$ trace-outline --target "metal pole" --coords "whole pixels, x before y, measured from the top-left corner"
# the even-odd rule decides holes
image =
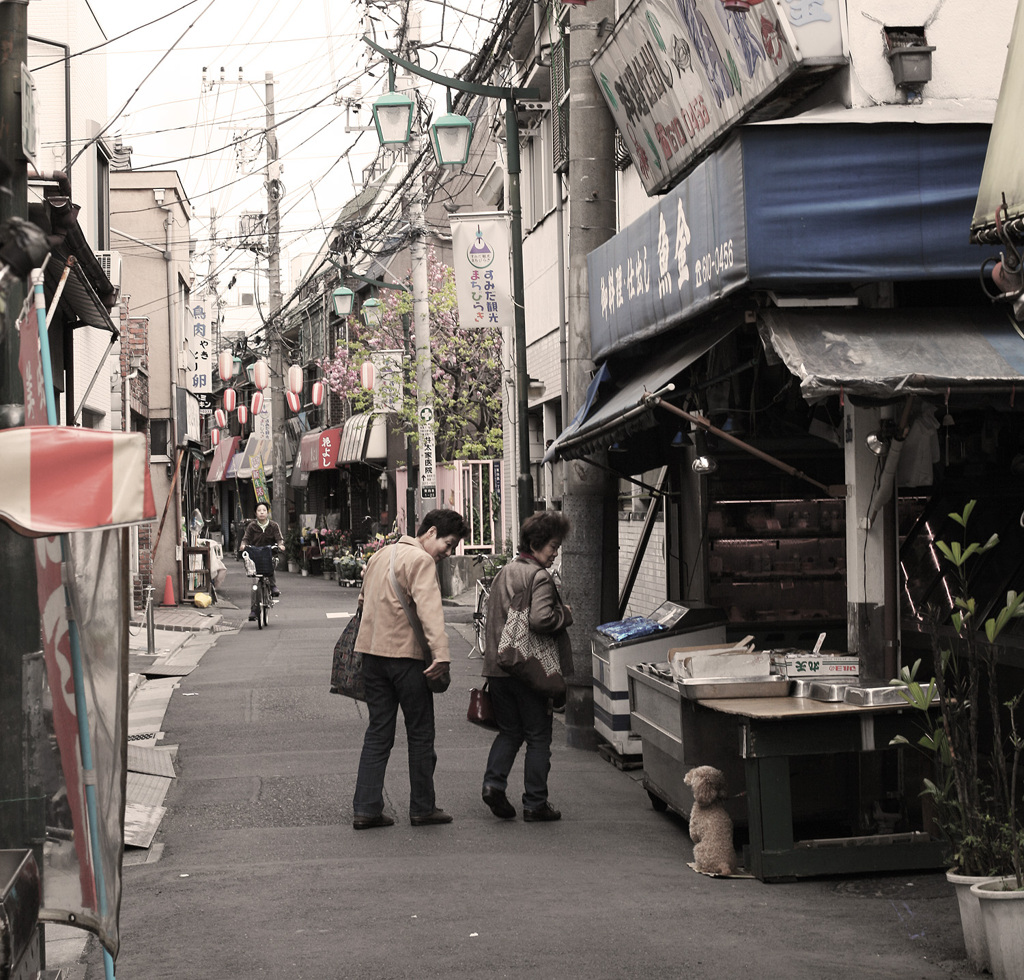
[[[155,590],[154,586],[148,584],[145,588],[147,594],[146,601],[146,620],[147,652],[150,656],[155,655],[155,618],[153,604],[153,594]]]
[[[525,314],[525,295],[522,244],[522,215],[520,185],[519,129],[514,100],[510,97],[506,102],[507,161],[508,167],[512,249],[512,280],[514,311],[517,405],[517,424],[519,461],[517,486],[518,516],[519,525],[534,512],[534,492],[530,458],[528,399],[529,375],[528,371]]]
[[[273,72],[266,72],[265,77],[267,171],[268,221],[269,309],[268,335],[270,340],[271,368],[272,459],[274,486],[272,501],[272,517],[284,531],[287,525],[287,485],[285,475],[285,401],[284,394],[285,374],[283,344],[283,325],[277,320],[282,303],[279,248],[280,218],[279,206],[282,190],[278,157],[278,143],[275,125],[275,102]]]

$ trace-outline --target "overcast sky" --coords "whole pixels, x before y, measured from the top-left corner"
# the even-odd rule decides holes
[[[379,44],[390,46],[400,5],[377,2],[368,11],[374,20],[364,21],[367,4],[341,0],[196,0],[171,16],[108,45],[108,105],[112,117],[141,84],[123,116],[107,133],[131,147],[134,168],[163,164],[177,171],[195,211],[192,233],[202,254],[208,245],[211,211],[216,208],[219,240],[232,243],[241,211],[266,212],[262,170],[267,154],[261,137],[242,138],[265,128],[265,73],[273,72],[279,150],[286,193],[281,205],[283,272],[287,278],[288,258],[320,247],[334,214],[353,195],[353,184],[378,152],[375,132],[346,132],[346,101],[373,87],[371,102],[387,76],[379,67],[372,79],[365,74],[371,52],[359,39],[369,26]],[[474,50],[490,31],[490,24],[472,15],[499,9],[499,0],[463,0],[455,4],[423,0],[423,38]],[[88,0],[109,39],[184,6],[188,0]],[[453,73],[470,58],[466,51],[435,51],[443,64],[430,64],[431,52],[424,52],[424,66]]]

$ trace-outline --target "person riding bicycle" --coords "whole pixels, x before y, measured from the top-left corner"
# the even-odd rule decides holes
[[[279,525],[269,517],[269,505],[261,502],[256,505],[256,519],[249,522],[245,530],[239,550],[243,550],[248,546],[274,546],[283,551],[284,547],[284,539]],[[276,598],[280,596],[280,592],[276,584],[276,574],[272,572],[267,576],[271,589],[271,595]],[[255,621],[257,617],[254,592],[253,605],[250,610],[249,621]]]

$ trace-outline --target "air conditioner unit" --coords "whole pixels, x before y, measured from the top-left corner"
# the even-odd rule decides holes
[[[117,251],[98,251],[96,255],[103,270],[115,291],[119,294],[121,289],[122,265],[122,260],[121,253]]]

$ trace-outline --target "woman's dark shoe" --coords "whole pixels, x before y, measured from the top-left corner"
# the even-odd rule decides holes
[[[483,802],[489,807],[494,815],[502,819],[513,819],[516,815],[516,811],[507,798],[505,792],[494,788],[488,787],[483,789],[482,796]]]
[[[561,816],[561,812],[551,807],[549,803],[545,802],[542,806],[535,809],[524,809],[523,816],[525,822],[543,822],[560,820]]]
[[[410,816],[410,822],[412,826],[420,826],[446,824],[450,823],[454,820],[451,815],[440,809],[436,809],[429,814],[416,816]]]
[[[392,817],[382,813],[374,816],[364,816],[356,815],[353,820],[353,828],[359,830],[380,827],[386,827],[394,825],[395,821]]]

